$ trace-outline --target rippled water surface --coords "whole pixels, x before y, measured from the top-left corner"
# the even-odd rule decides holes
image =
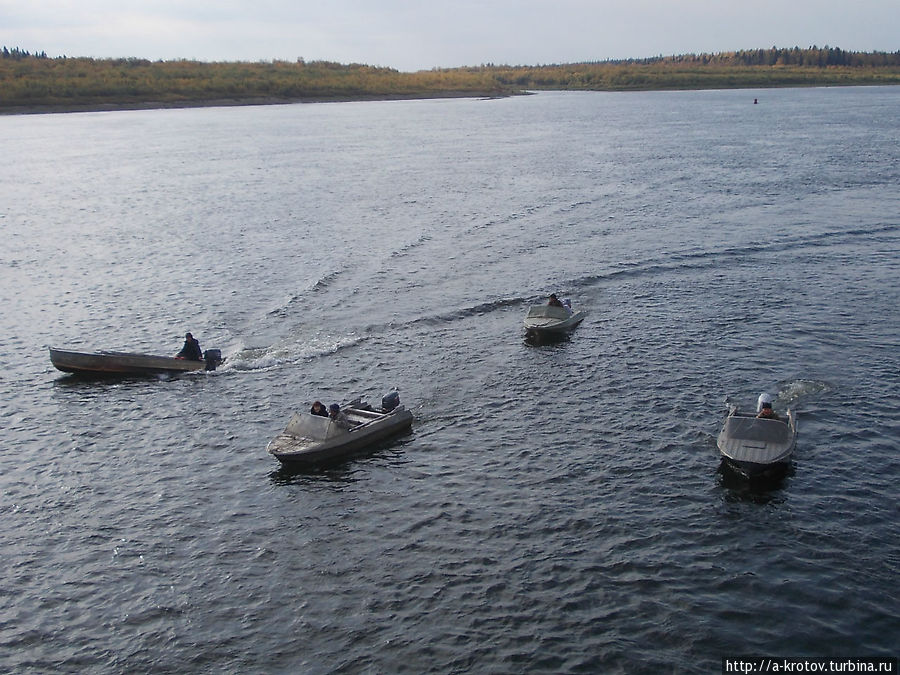
[[[897,655],[900,537],[896,483],[900,437],[900,218],[900,87],[672,93],[549,93],[509,99],[354,103],[1,117],[0,138],[6,167],[0,180],[0,393],[3,575],[0,579],[0,669],[18,672],[719,672],[722,656],[749,654],[808,656]],[[284,471],[264,450],[294,409],[365,395],[375,400],[395,385],[416,417],[411,433],[341,465],[306,473]],[[748,407],[764,389],[799,411],[800,436],[791,469],[780,481],[748,485],[721,468],[715,444],[727,396]],[[220,371],[173,377],[87,382],[53,370],[46,346],[175,353],[186,329],[228,357]],[[521,318],[554,291],[590,313],[569,339],[537,346],[523,340]]]

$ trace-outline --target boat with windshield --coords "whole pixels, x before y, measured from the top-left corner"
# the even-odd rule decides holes
[[[788,408],[783,419],[772,408],[773,396],[763,392],[758,399],[756,412],[741,412],[736,405],[730,404],[722,429],[717,438],[717,446],[724,460],[739,473],[747,477],[753,477],[786,469],[796,445],[797,425],[794,412]]]
[[[268,443],[267,451],[285,465],[303,467],[339,461],[410,429],[413,419],[412,413],[400,404],[399,392],[394,391],[382,398],[381,408],[374,408],[358,398],[343,406],[332,406],[332,415],[325,417],[302,411],[295,412],[282,432]]]

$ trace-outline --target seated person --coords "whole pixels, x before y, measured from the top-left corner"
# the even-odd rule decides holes
[[[313,415],[327,417],[329,416],[328,412],[325,407],[321,402],[317,400],[312,405],[310,412]]]
[[[349,430],[353,426],[340,409],[339,404],[331,404],[329,407],[329,416],[330,420],[340,427]]]
[[[185,336],[185,343],[181,350],[176,356],[175,358],[190,360],[203,361],[203,354],[198,341],[197,341],[189,331]]]
[[[765,419],[769,419],[780,420],[780,418],[773,410],[771,402],[763,401],[761,404],[761,409],[756,418]]]
[[[550,294],[548,304],[549,306],[560,307],[564,306],[562,302],[557,298],[556,294]]]

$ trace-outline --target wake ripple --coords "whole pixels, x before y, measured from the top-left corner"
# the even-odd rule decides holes
[[[728,247],[720,250],[694,250],[672,251],[641,261],[619,262],[611,271],[600,274],[588,275],[564,282],[574,288],[586,288],[614,280],[650,277],[671,272],[687,272],[722,267],[736,260],[746,261],[761,256],[770,259],[772,253],[785,253],[808,249],[817,250],[826,250],[832,247],[858,243],[860,239],[878,238],[874,241],[894,241],[894,235],[900,232],[900,225],[890,224],[881,224],[871,227],[783,238],[767,242]]]

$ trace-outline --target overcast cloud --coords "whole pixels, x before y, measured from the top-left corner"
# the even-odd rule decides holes
[[[192,59],[210,61],[324,60],[392,67],[403,71],[486,64],[532,65],[761,48],[824,45],[855,51],[897,51],[900,47],[900,0],[755,0],[752,4],[727,0],[517,0],[459,0],[447,3],[410,0],[335,0],[177,1],[81,0],[0,0],[0,45],[56,56],[133,57],[155,60]]]

